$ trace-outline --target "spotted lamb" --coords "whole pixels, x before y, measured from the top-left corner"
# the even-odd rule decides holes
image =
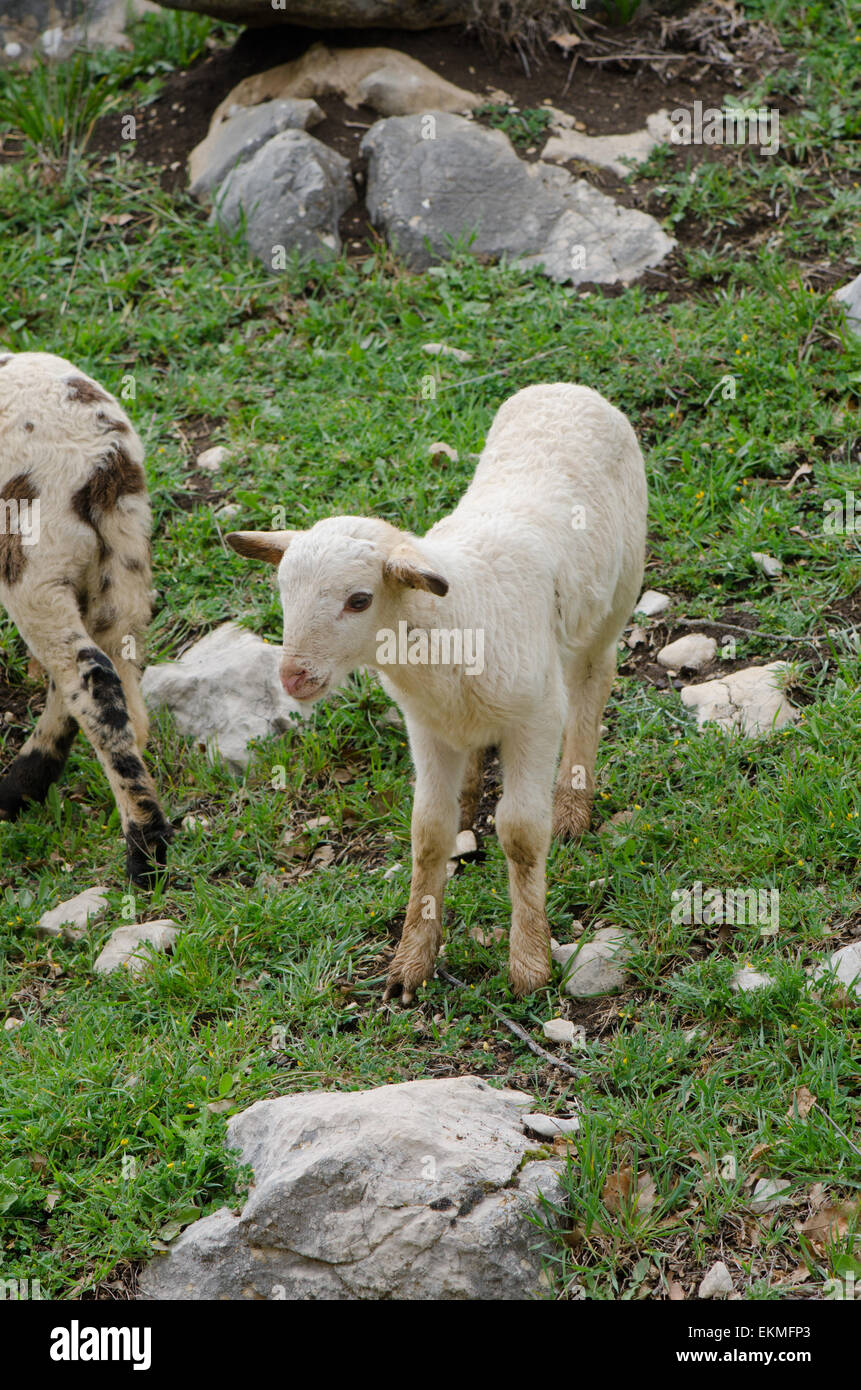
[[[150,617],[150,513],[141,442],[119,403],[92,379],[61,358],[44,353],[0,354],[0,601],[49,679],[45,708],[33,732],[0,781],[0,820],[14,820],[28,802],[41,802],[62,771],[79,725],[90,741],[109,780],[120,814],[127,847],[126,870],[132,881],[146,887],[165,862],[171,828],[160,808],[154,783],[141,758],[149,726],[139,687],[142,640]]]

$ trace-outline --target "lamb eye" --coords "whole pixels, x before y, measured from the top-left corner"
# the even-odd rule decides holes
[[[367,610],[372,603],[373,594],[366,592],[358,592],[351,595],[347,600],[345,604],[345,611],[352,612],[359,612]]]

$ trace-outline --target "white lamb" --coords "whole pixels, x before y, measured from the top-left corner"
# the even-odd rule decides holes
[[[459,796],[469,817],[479,790],[482,750],[498,745],[503,769],[503,793],[496,811],[495,826],[508,863],[512,913],[508,970],[513,988],[522,995],[548,983],[551,971],[545,900],[545,864],[552,833],[577,837],[589,824],[601,717],[614,678],[617,640],[636,600],[643,572],[647,495],[642,454],[629,421],[593,390],[567,383],[522,389],[499,408],[471,483],[456,509],[420,539],[380,520],[343,516],[324,519],[305,532],[235,532],[226,538],[239,554],[276,564],[284,614],[282,681],[289,694],[301,701],[315,702],[357,666],[373,667],[404,713],[416,770],[412,825],[412,885],[401,941],[390,966],[385,997],[400,995],[405,1004],[431,975],[442,937],[442,899],[458,822]],[[447,665],[443,658],[468,650],[469,660]],[[562,763],[552,791],[562,733]]]
[[[45,708],[33,733],[0,781],[0,821],[14,819],[27,802],[41,802],[62,770],[79,725],[91,743],[112,786],[127,845],[127,873],[132,880],[146,886],[163,864],[172,830],[160,809],[154,784],[141,759],[149,724],[139,689],[142,638],[150,617],[150,514],[141,442],[117,400],[65,359],[42,353],[0,354],[0,600],[49,679]]]

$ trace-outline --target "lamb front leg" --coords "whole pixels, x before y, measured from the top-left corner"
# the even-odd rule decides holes
[[[403,1005],[412,1002],[417,989],[432,977],[436,957],[442,941],[442,916],[447,862],[453,852],[458,825],[459,805],[458,800],[466,766],[466,755],[451,748],[421,729],[410,727],[410,738],[416,769],[416,784],[411,822],[412,860],[411,890],[401,940],[390,966],[384,996],[385,1001],[399,996]]]

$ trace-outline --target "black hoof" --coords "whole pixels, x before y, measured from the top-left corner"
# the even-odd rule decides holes
[[[125,838],[127,847],[126,872],[128,879],[137,886],[148,889],[154,887],[158,879],[165,871],[167,860],[167,847],[173,837],[173,827],[161,817],[156,825],[151,822],[144,826],[130,825]]]

